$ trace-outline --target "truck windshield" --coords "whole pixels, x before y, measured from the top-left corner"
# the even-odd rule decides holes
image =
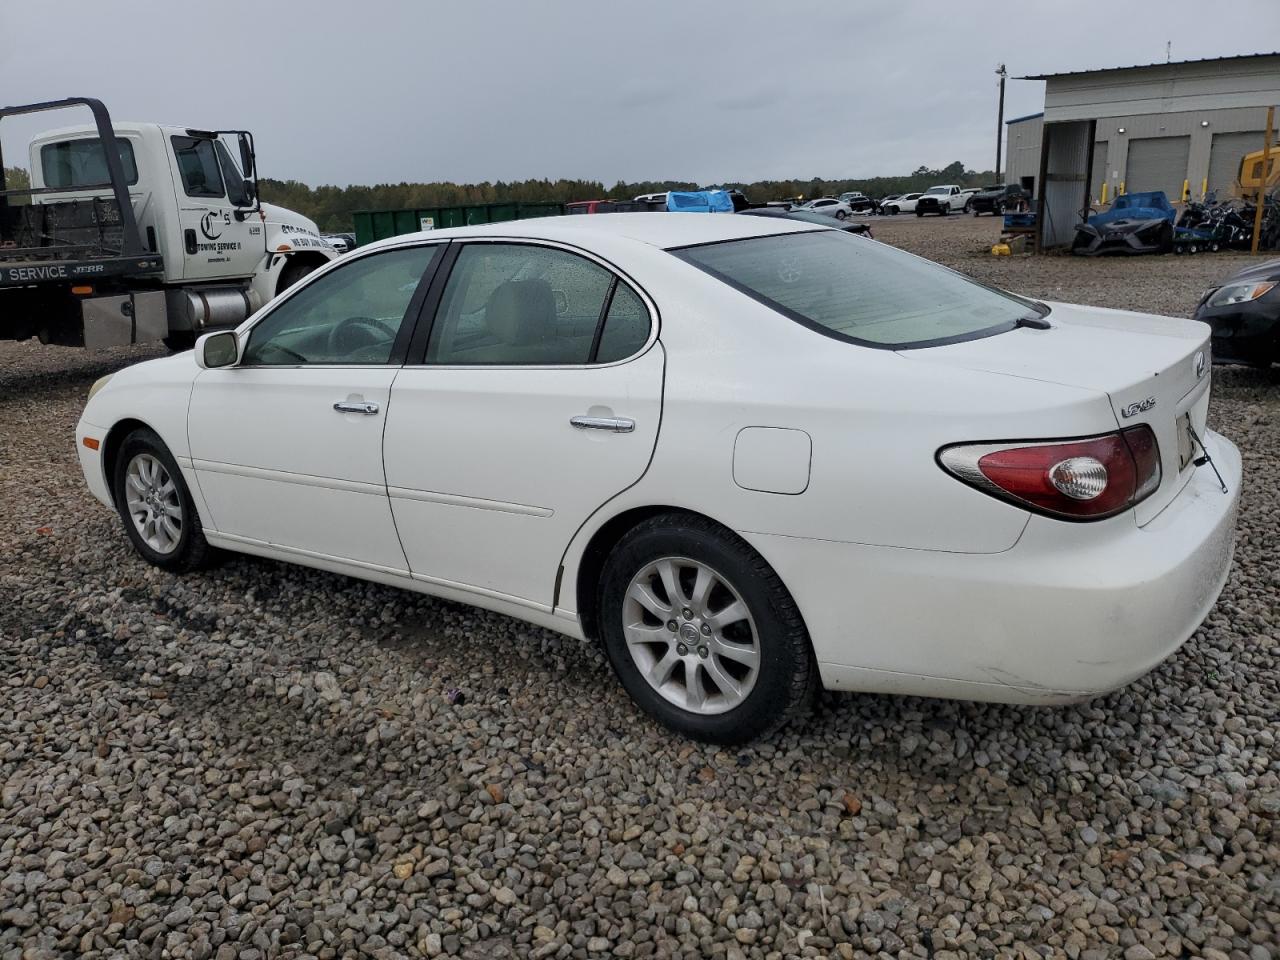
[[[95,137],[62,141],[43,145],[40,151],[42,176],[46,187],[72,188],[109,184],[111,179],[106,162],[106,154],[100,139]],[[135,185],[139,178],[132,146],[127,139],[117,137],[117,146],[127,185]]]
[[[1047,314],[1047,307],[985,286],[922,258],[842,231],[824,230],[714,243],[672,250],[673,254],[801,324],[830,337],[867,346],[896,349],[931,346],[1012,330],[1019,319]]]

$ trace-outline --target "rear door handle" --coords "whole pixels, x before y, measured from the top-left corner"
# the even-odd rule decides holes
[[[372,402],[362,401],[352,401],[348,400],[335,402],[332,408],[336,411],[344,413],[357,413],[371,416],[377,414],[379,409],[378,404]]]
[[[571,426],[580,429],[589,429],[602,430],[620,433],[629,433],[635,430],[635,421],[628,418],[596,417],[586,416],[575,416],[570,419]]]

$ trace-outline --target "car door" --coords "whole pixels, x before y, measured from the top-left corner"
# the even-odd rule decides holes
[[[187,425],[194,471],[217,534],[385,570],[407,571],[387,497],[382,461],[382,438],[393,381],[406,353],[412,325],[426,291],[423,281],[443,243],[401,246],[353,256],[287,295],[241,335],[241,357],[235,366],[204,371],[194,380]]]
[[[169,140],[169,155],[179,215],[179,227],[182,237],[182,277],[188,281],[247,277],[252,274],[265,253],[265,237],[259,217],[241,218],[236,215],[252,203],[244,193],[243,178],[223,143],[207,136],[171,135]]]
[[[551,244],[504,240],[455,244],[430,296],[439,301],[420,362],[406,366],[394,383],[384,445],[384,462],[393,515],[414,577],[544,609],[553,607],[561,556],[575,532],[596,509],[644,475],[656,440],[661,412],[664,356],[657,338],[656,312],[646,296],[604,262],[581,251]]]

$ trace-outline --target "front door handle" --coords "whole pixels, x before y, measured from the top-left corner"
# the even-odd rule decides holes
[[[571,426],[580,429],[589,429],[604,430],[619,433],[629,433],[635,430],[635,421],[627,418],[580,416],[575,416],[570,419]]]
[[[344,413],[357,413],[371,416],[377,414],[379,409],[378,404],[372,402],[347,400],[335,402],[332,407],[336,411]]]

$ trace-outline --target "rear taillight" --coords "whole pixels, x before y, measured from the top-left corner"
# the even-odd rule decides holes
[[[938,455],[939,463],[954,476],[989,494],[1040,513],[1065,519],[1092,520],[1113,516],[1137,504],[1157,489],[1162,479],[1158,444],[1150,427],[1141,424],[1115,433],[1072,440],[980,443],[966,443],[943,448]]]

